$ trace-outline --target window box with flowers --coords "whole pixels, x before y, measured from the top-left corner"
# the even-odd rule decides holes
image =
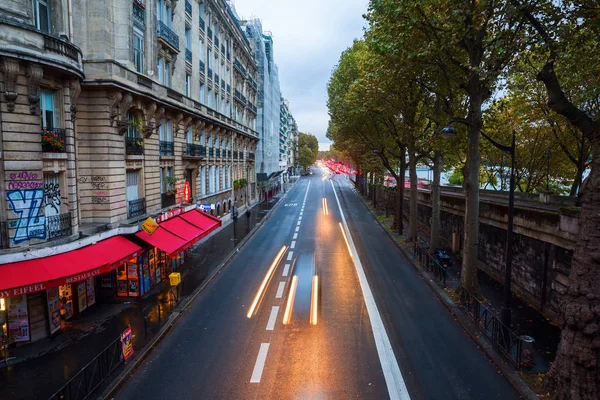
[[[66,151],[65,133],[64,129],[54,128],[42,128],[41,136],[42,146],[42,151],[47,152],[62,153]]]

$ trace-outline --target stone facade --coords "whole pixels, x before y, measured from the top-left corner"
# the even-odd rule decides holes
[[[215,203],[214,214],[223,215],[234,205],[249,204],[257,200],[255,157],[259,137],[256,131],[257,102],[256,65],[249,45],[231,9],[223,0],[187,1],[168,0],[52,1],[12,0],[0,5],[0,23],[5,34],[0,37],[0,105],[1,175],[2,246],[7,251],[21,251],[25,248],[60,244],[99,230],[137,225],[141,220],[183,203]]]

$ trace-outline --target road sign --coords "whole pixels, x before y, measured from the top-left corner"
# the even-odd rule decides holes
[[[198,204],[198,208],[203,211],[207,212],[216,208],[216,205],[214,204]]]

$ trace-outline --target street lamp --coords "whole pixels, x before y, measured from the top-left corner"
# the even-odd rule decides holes
[[[462,123],[475,129],[490,143],[495,147],[511,156],[510,182],[506,245],[505,272],[503,301],[503,305],[501,311],[501,320],[505,326],[510,327],[511,321],[511,311],[510,307],[511,291],[511,282],[513,236],[514,208],[515,174],[514,175],[515,165],[515,137],[516,133],[514,128],[512,132],[512,145],[508,146],[498,143],[485,133],[466,120],[462,119],[454,119],[449,121],[446,127],[442,129],[441,134],[444,138],[451,138],[456,136],[456,130],[452,125],[454,123]]]

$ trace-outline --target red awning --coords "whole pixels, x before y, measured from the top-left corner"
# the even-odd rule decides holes
[[[114,236],[101,242],[68,252],[52,256],[32,260],[0,265],[0,298],[9,297],[41,291],[69,283],[75,283],[110,271],[119,265],[135,256],[142,248],[120,236]]]
[[[205,231],[205,235],[211,232],[220,226],[221,226],[221,221],[217,218],[206,213],[197,210],[193,210],[188,212],[181,215],[180,217],[190,223]]]
[[[136,232],[137,237],[169,254],[176,254],[182,251],[188,246],[188,242],[180,237],[171,233],[160,226],[153,232],[152,236],[143,231]]]
[[[187,222],[180,217],[176,217],[166,221],[160,224],[161,227],[189,242],[190,241],[196,241],[203,234],[203,230]]]

